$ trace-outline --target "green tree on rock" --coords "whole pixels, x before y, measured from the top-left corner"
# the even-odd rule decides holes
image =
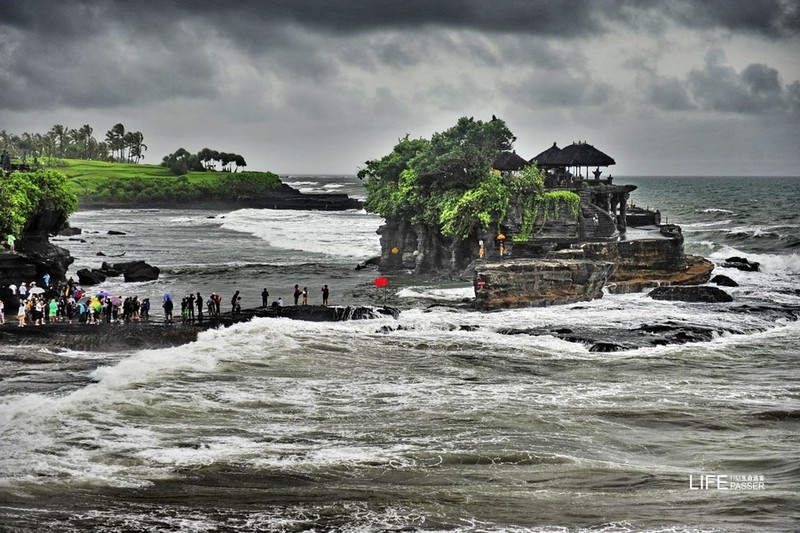
[[[367,198],[365,205],[367,210],[389,218],[404,218],[416,224],[426,224],[434,228],[443,236],[462,240],[503,221],[509,206],[509,179],[492,170],[492,164],[502,152],[511,149],[515,138],[504,121],[494,118],[488,122],[462,117],[452,128],[432,136],[430,140],[405,138],[400,140],[391,153],[378,160],[367,161],[365,168],[359,171],[358,176],[366,180]]]
[[[30,173],[14,172],[7,178],[0,181],[0,234],[5,235],[9,233],[18,236],[23,235],[33,221],[46,213],[48,220],[53,221],[53,226],[62,226],[71,214],[77,210],[77,198],[68,185],[66,176],[60,172],[52,170],[39,170]],[[49,229],[54,231],[61,228],[53,227]]]

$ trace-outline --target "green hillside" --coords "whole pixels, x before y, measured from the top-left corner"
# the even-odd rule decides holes
[[[281,185],[279,177],[271,172],[243,172],[191,171],[181,176],[173,176],[167,168],[156,165],[116,163],[97,161],[64,159],[55,161],[52,166],[68,176],[68,185],[78,198],[80,205],[129,205],[166,204],[211,201],[230,201],[242,196],[260,195]]]

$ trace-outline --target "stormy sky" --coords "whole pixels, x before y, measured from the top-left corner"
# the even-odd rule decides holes
[[[100,141],[116,122],[144,134],[145,163],[155,163],[181,146],[195,153],[203,147],[243,154],[250,169],[290,173],[355,173],[365,160],[383,156],[405,135],[425,137],[454,125],[461,115],[489,121],[493,114],[505,120],[517,137],[516,152],[528,159],[557,142],[562,147],[576,140],[587,141],[617,159],[612,175],[800,175],[800,0],[640,0],[232,0],[228,2],[199,0],[0,0],[0,128],[12,133],[48,131],[54,123],[76,128],[89,123]]]

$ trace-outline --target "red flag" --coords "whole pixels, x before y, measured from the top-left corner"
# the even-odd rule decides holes
[[[388,287],[389,280],[388,277],[379,277],[374,279],[374,283],[375,287],[381,288],[385,288]]]

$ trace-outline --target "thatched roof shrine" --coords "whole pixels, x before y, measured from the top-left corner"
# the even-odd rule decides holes
[[[562,165],[553,164],[551,161],[555,159],[560,153],[561,149],[557,147],[556,141],[554,142],[552,147],[545,150],[530,160],[531,163],[536,162],[540,168],[544,168],[558,166]]]
[[[528,165],[528,161],[523,158],[514,152],[504,151],[497,157],[492,166],[495,169],[501,171],[516,171],[521,169]]]
[[[559,153],[548,160],[548,166],[579,167],[590,167],[609,166],[615,164],[615,160],[606,154],[587,143],[574,143],[562,149]]]

